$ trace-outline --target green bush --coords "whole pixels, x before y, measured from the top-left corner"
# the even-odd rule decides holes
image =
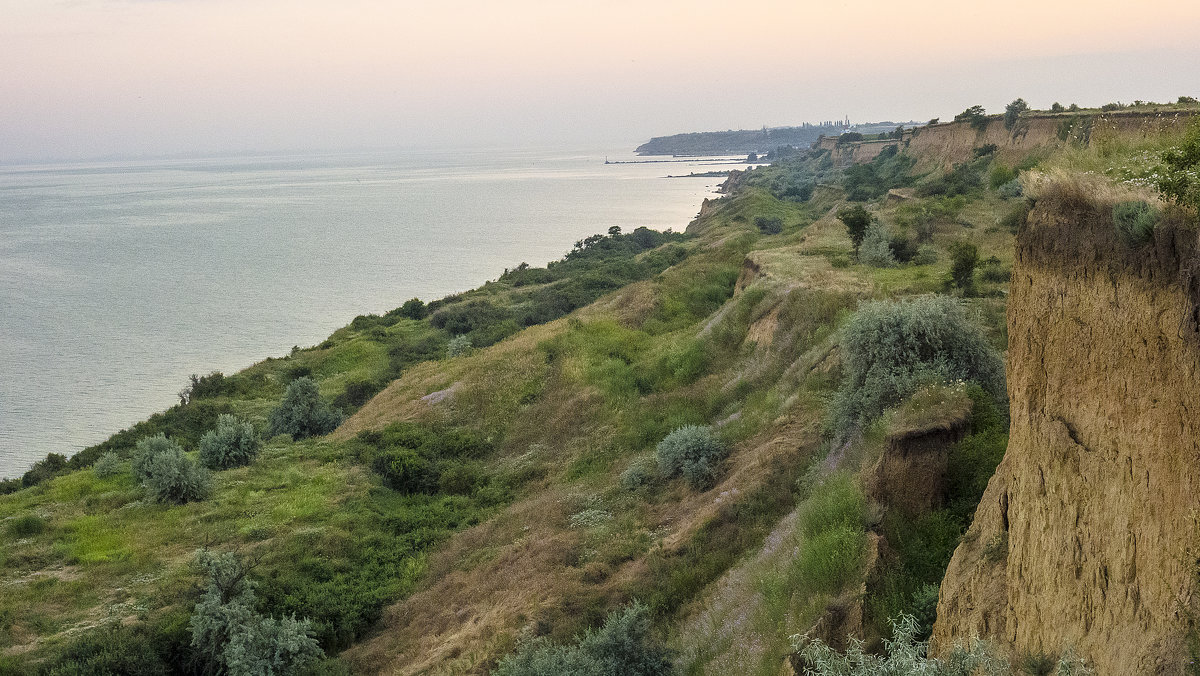
[[[68,466],[68,460],[64,455],[56,453],[49,453],[44,459],[37,462],[23,475],[21,480],[22,486],[27,487],[33,486],[48,480],[64,472]]]
[[[415,320],[420,320],[425,318],[426,314],[426,308],[424,302],[417,298],[412,298],[404,303],[396,312],[402,317]]]
[[[1000,197],[1011,199],[1023,196],[1023,187],[1020,181],[1015,178],[996,187],[997,193]]]
[[[93,471],[98,478],[105,478],[117,475],[121,472],[121,462],[118,456],[114,453],[108,452],[99,457],[93,466]]]
[[[516,652],[502,659],[492,674],[496,676],[558,676],[564,674],[575,676],[666,676],[673,673],[671,654],[651,634],[649,611],[645,605],[636,602],[627,608],[610,613],[600,629],[588,631],[572,645],[557,645],[544,637],[524,640],[518,647]]]
[[[916,254],[913,258],[913,263],[919,265],[927,265],[934,264],[940,259],[937,250],[933,246],[926,244],[919,247]]]
[[[943,295],[926,295],[904,300],[865,302],[847,324],[841,343],[844,380],[831,406],[830,429],[840,438],[880,415],[884,409],[898,404],[924,383],[963,380],[978,382],[992,397],[1001,398],[1004,393],[1004,364],[982,332],[968,317],[961,302]]]
[[[43,533],[46,529],[48,523],[42,518],[33,514],[26,514],[9,521],[7,529],[12,536],[20,538],[29,537]]]
[[[717,476],[718,466],[728,453],[728,449],[707,426],[688,425],[674,430],[658,443],[655,451],[661,473],[665,477],[673,477],[681,474],[694,489],[705,489],[714,484]]]
[[[783,223],[781,219],[777,217],[755,216],[755,225],[762,233],[770,235],[782,233],[783,228]]]
[[[952,262],[950,272],[950,280],[954,287],[958,288],[964,295],[969,296],[975,293],[975,269],[979,261],[978,249],[975,245],[965,241],[954,242],[951,248]]]
[[[202,437],[198,445],[200,461],[205,467],[215,470],[227,469],[247,465],[253,462],[260,449],[260,440],[251,423],[241,421],[232,414],[223,414],[218,417],[217,426]]]
[[[288,387],[279,406],[270,413],[269,419],[270,435],[289,434],[296,440],[314,436],[322,436],[331,432],[341,423],[341,414],[321,399],[317,384],[311,377],[304,376],[294,380]]]
[[[472,348],[472,341],[467,335],[460,335],[451,339],[447,345],[446,351],[449,358],[453,358],[465,355],[471,352]]]
[[[143,482],[150,498],[157,502],[179,504],[206,499],[211,494],[212,488],[210,473],[185,455],[180,448],[176,447],[153,455],[145,466],[146,476]]]
[[[197,563],[207,574],[206,588],[195,608],[189,624],[192,635],[191,644],[203,661],[206,673],[221,673],[244,676],[293,673],[320,658],[324,653],[311,635],[310,621],[286,617],[276,620],[257,613],[253,582],[247,576],[247,571],[232,553],[214,554],[204,549],[197,553]]]
[[[651,458],[639,458],[631,463],[620,476],[620,484],[625,490],[633,491],[654,483],[659,478],[657,463]]]
[[[150,467],[154,458],[161,454],[169,452],[177,452],[182,453],[182,448],[176,443],[168,439],[165,435],[161,434],[141,439],[136,445],[131,465],[133,476],[138,482],[143,482],[150,476]]]
[[[1145,201],[1135,200],[1119,202],[1113,206],[1112,213],[1114,223],[1118,231],[1126,241],[1132,244],[1141,244],[1149,241],[1152,237],[1159,218],[1157,211]]]
[[[896,262],[891,248],[889,234],[883,225],[876,222],[868,226],[859,249],[859,261],[866,265],[879,268],[892,267]]]
[[[988,178],[989,186],[994,190],[1009,182],[1016,180],[1017,176],[1016,170],[1003,164],[995,163],[989,172]]]

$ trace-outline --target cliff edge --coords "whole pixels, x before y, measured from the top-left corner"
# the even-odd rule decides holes
[[[1196,231],[1173,222],[1160,223],[1151,242],[1131,247],[1115,233],[1109,204],[1090,196],[1091,189],[1068,182],[1047,187],[1019,232],[1007,319],[1010,340],[1007,367],[1012,419],[1010,445],[942,582],[933,640],[935,653],[974,636],[994,639],[1018,656],[1073,649],[1101,674],[1184,674],[1196,605],[1196,516],[1200,501],[1200,419],[1192,409],[1200,407],[1200,286]]]

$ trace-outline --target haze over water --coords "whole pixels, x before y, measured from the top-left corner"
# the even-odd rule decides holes
[[[287,355],[293,345],[314,345],[359,314],[385,312],[414,296],[429,300],[474,287],[523,261],[539,266],[564,254],[578,239],[611,227],[685,228],[720,178],[663,179],[667,175],[736,167],[695,163],[604,165],[605,152],[483,150],[238,158],[0,167],[0,477],[17,476],[49,452],[71,454],[173,404],[190,373],[234,372],[266,357]],[[629,151],[609,150],[613,160]]]

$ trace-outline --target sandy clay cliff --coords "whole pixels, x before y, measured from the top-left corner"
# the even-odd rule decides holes
[[[1014,657],[1058,654],[1070,648],[1090,662],[1099,674],[1178,674],[1187,672],[1196,633],[1197,514],[1200,506],[1200,286],[1196,231],[1170,222],[1160,223],[1151,242],[1132,246],[1116,235],[1110,204],[1091,196],[1088,186],[1066,184],[1048,187],[1019,233],[1008,314],[1008,378],[1012,420],[1010,445],[942,582],[933,649],[943,653],[955,642],[979,635],[1011,647]]]

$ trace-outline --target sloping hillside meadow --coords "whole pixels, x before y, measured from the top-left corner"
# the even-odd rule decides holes
[[[828,149],[780,153],[771,164],[729,179],[726,197],[709,202],[684,232],[611,232],[588,238],[546,269],[519,265],[479,289],[426,304],[415,300],[383,316],[360,316],[318,345],[260,362],[238,374],[196,377],[184,402],[70,459],[48,457],[0,495],[0,673],[198,673],[233,669],[226,653],[197,639],[197,605],[215,580],[196,552],[231,553],[253,588],[252,612],[264,618],[301,618],[325,657],[304,660],[307,673],[486,674],[514,651],[566,645],[633,604],[649,619],[648,640],[667,649],[679,674],[779,674],[805,632],[840,648],[849,634],[879,649],[901,612],[915,618],[925,639],[934,625],[938,584],[1007,445],[1008,407],[1001,360],[1009,341],[1005,321],[1016,235],[1045,177],[1092,171],[1157,209],[1163,205],[1148,185],[1161,151],[1176,141],[1183,123],[1147,128],[1122,122],[1100,143],[1048,134],[1045,144],[960,122],[927,129],[862,163],[839,166]],[[248,464],[212,471],[207,492],[180,503],[155,498],[138,476],[139,441],[163,433],[193,461],[222,414],[250,422],[263,444]],[[274,413],[282,397],[310,378],[341,423],[329,434],[282,433]],[[660,441],[691,425],[717,450],[674,468]],[[933,135],[969,146],[949,156]]]

